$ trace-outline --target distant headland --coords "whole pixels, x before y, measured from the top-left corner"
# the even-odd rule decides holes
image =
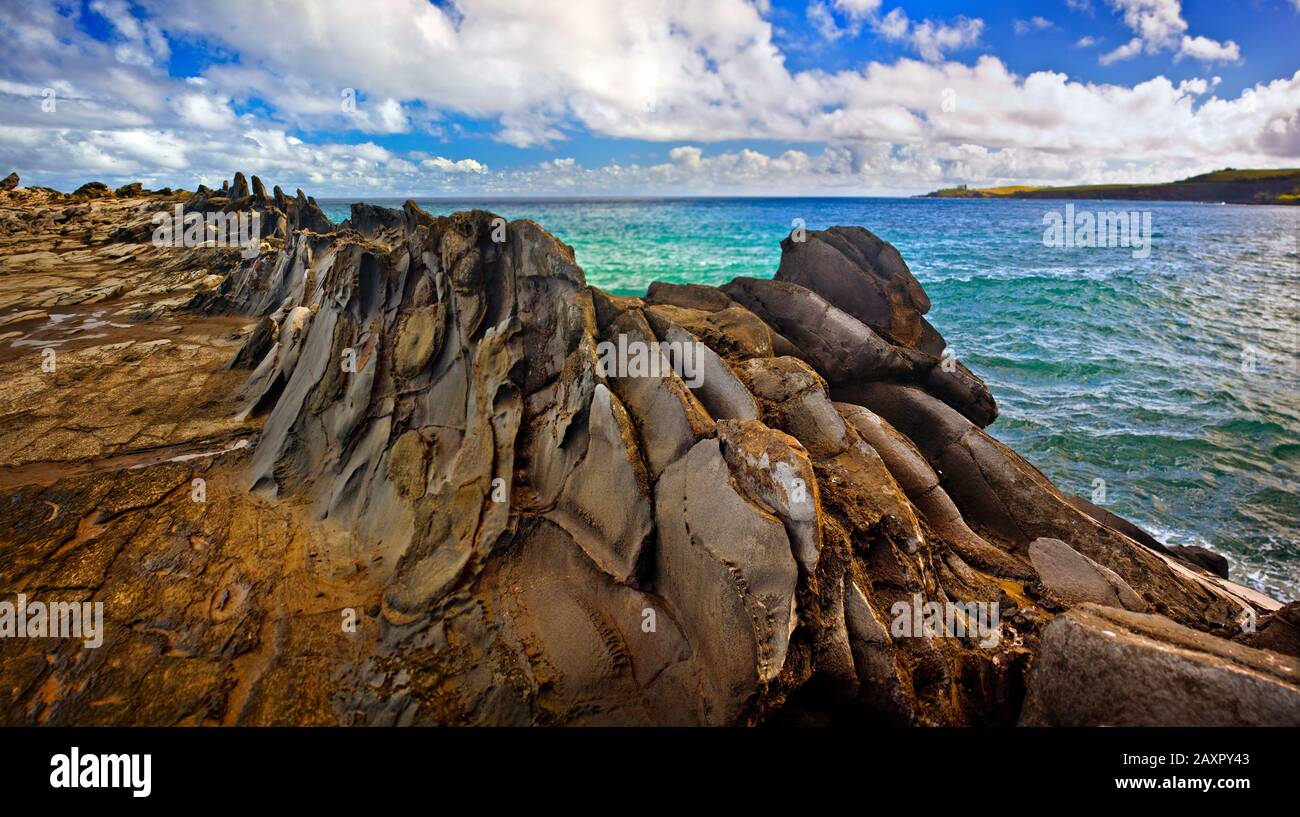
[[[1295,205],[1300,204],[1300,169],[1267,169],[1247,170],[1226,168],[1220,170],[1168,183],[1146,184],[1107,184],[1051,187],[1047,186],[1011,186],[987,188],[969,188],[965,186],[938,190],[922,196],[929,198],[1105,199]]]

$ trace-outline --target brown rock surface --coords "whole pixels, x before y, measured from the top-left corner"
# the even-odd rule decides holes
[[[571,249],[529,221],[503,223],[481,211],[434,218],[410,202],[401,211],[359,207],[339,230],[301,190],[292,199],[240,174],[219,190],[161,195],[128,185],[118,196],[91,186],[71,195],[18,188],[0,192],[0,330],[0,372],[11,386],[0,403],[0,594],[105,604],[104,644],[90,649],[71,639],[0,639],[0,706],[5,723],[252,724],[735,724],[830,719],[931,725],[1134,721],[1151,674],[1160,680],[1159,721],[1290,722],[1295,668],[1258,647],[1292,643],[1295,618],[1273,601],[1183,564],[1127,533],[1122,519],[1094,518],[984,430],[997,408],[978,376],[940,359],[943,341],[923,318],[931,305],[895,250],[861,228],[836,228],[784,246],[778,280],[738,279],[719,289],[655,283],[643,299],[611,296],[588,286]],[[149,241],[152,215],[176,207],[195,214],[260,212],[263,225],[255,258],[217,247],[156,247]],[[646,369],[602,363],[619,342],[641,352]],[[905,627],[902,610],[946,610],[932,629]],[[702,343],[698,370],[675,371],[676,353]],[[1258,616],[1265,629],[1240,644],[1241,617]],[[994,633],[973,630],[990,609],[997,613]],[[1080,671],[1099,691],[1074,695]],[[1088,601],[1159,612],[1149,617]]]
[[[1251,649],[1177,625],[1166,618],[1086,604],[1053,621],[1043,633],[1042,644],[1034,662],[1020,724],[1035,726],[1055,725],[1070,726],[1300,725],[1300,668],[1295,659],[1265,650]]]

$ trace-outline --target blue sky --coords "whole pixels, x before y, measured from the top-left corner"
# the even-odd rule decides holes
[[[217,183],[238,168],[317,195],[779,194],[904,195],[950,185],[1171,179],[1224,166],[1300,166],[1300,0],[1049,0],[991,3],[866,0],[651,0],[569,0],[563,4],[500,0],[337,2],[333,0],[143,0],[44,0],[21,4],[4,0],[0,8],[0,158],[28,183],[70,188],[92,178],[186,187]]]

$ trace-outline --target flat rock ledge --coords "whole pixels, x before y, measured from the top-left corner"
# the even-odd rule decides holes
[[[1166,618],[1086,603],[1055,619],[1043,632],[1020,720],[1021,725],[1038,726],[1110,725],[1114,726],[1245,725],[1300,726],[1300,708],[1295,705],[1300,666],[1295,657],[1249,648],[1178,625]]]

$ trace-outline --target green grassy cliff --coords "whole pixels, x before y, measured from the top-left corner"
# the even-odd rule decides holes
[[[949,188],[926,194],[932,198],[1031,198],[1054,199],[1104,199],[1215,202],[1255,204],[1300,204],[1300,169],[1240,170],[1229,168],[1173,182],[1156,184],[1113,184],[1049,187],[1015,186],[988,188]]]

